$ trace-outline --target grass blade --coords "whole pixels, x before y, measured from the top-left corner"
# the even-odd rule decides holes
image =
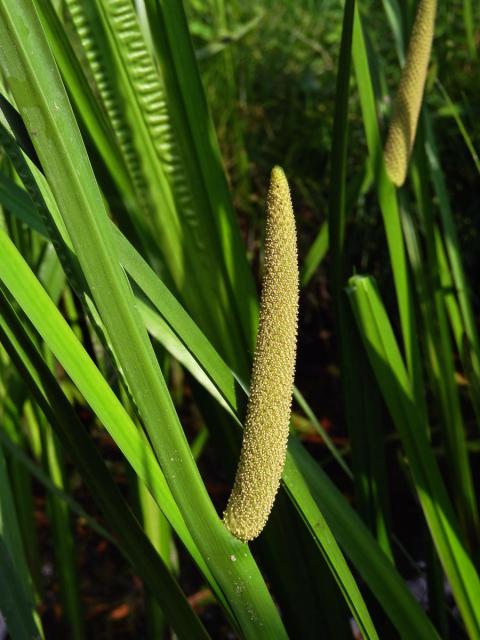
[[[365,524],[321,468],[297,441],[292,438],[289,449],[290,453],[308,484],[309,490],[324,514],[336,538],[353,564],[389,617],[402,637],[428,640],[438,638],[438,634],[423,610],[413,597],[388,557],[380,547]]]
[[[395,188],[388,178],[384,164],[381,137],[377,117],[375,97],[360,14],[357,7],[355,11],[353,41],[353,59],[363,118],[372,173],[375,177],[379,204],[382,214],[392,269],[401,325],[403,342],[408,370],[412,376],[417,402],[424,405],[424,399],[419,358],[419,351],[415,329],[414,311],[397,200]]]
[[[479,338],[469,294],[470,290],[464,271],[461,256],[461,250],[457,232],[453,219],[452,211],[444,176],[440,163],[431,117],[427,114],[425,118],[425,148],[433,184],[438,200],[441,223],[443,228],[445,247],[451,273],[457,296],[467,345],[467,349],[471,356],[470,365],[463,368],[470,371],[475,380],[471,389],[478,389],[480,378],[480,345]],[[477,415],[477,419],[480,425],[480,415]],[[478,406],[478,398],[473,405]],[[460,354],[465,351],[462,347]]]
[[[480,581],[473,564],[466,551],[458,529],[457,523],[427,436],[425,416],[416,405],[414,393],[386,313],[371,279],[357,276],[351,279],[348,292],[366,351],[392,417],[398,430],[408,457],[420,501],[434,542],[448,578],[455,598],[470,636],[474,639],[480,632],[480,606],[475,595],[480,590]]]
[[[253,279],[249,268],[227,185],[215,131],[201,81],[189,32],[183,3],[170,0],[147,0],[146,5],[151,12],[154,40],[164,75],[173,117],[180,123],[179,130],[187,133],[188,140],[183,139],[181,143],[184,161],[190,159],[189,175],[193,185],[193,175],[203,188],[205,205],[202,213],[205,224],[216,229],[221,243],[222,255],[233,295],[232,305],[241,322],[244,340],[248,352],[253,352],[257,324],[258,306]],[[243,372],[237,365],[237,369],[243,376]],[[213,213],[213,220],[207,221]]]
[[[208,637],[199,620],[193,613],[178,585],[146,538],[114,484],[103,462],[90,441],[88,436],[59,387],[25,332],[4,294],[0,290],[0,301],[2,313],[0,317],[0,339],[19,369],[31,386],[43,411],[73,458],[84,478],[115,531],[121,549],[150,588],[157,596],[178,633],[186,638],[193,637]]]
[[[328,223],[324,221],[316,237],[303,261],[300,273],[300,283],[302,287],[306,286],[327,253],[329,246],[329,236]]]
[[[29,133],[36,132],[35,147],[64,220],[95,303],[131,392],[170,488],[189,530],[204,558],[209,558],[209,565],[245,633],[261,620],[265,627],[265,636],[284,637],[284,629],[264,582],[246,546],[233,539],[223,526],[211,502],[194,461],[154,353],[134,305],[133,296],[111,240],[110,223],[59,75],[39,24],[30,4],[22,1],[2,4],[2,36],[5,46],[2,50],[1,64],[8,71],[14,64],[16,71],[29,78],[28,86],[14,83],[12,87]],[[36,114],[42,113],[42,128],[36,129],[28,106],[34,94],[36,101]],[[23,36],[28,23],[28,40]],[[239,559],[233,564],[232,557]],[[158,424],[163,426],[160,434]]]
[[[41,638],[33,613],[34,609],[32,602],[27,595],[25,587],[18,572],[18,567],[5,543],[3,535],[0,535],[0,562],[2,569],[0,572],[0,609],[4,618],[7,628],[13,640],[35,640]]]

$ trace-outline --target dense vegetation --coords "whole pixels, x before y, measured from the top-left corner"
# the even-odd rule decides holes
[[[385,170],[383,151],[417,8],[433,0],[307,0],[291,1],[145,0],[0,0],[0,611],[12,638],[206,637],[285,638],[480,638],[479,515],[480,350],[477,295],[480,147],[478,60],[480,11],[474,2],[439,3],[423,103],[405,184],[396,188]],[[258,323],[258,303],[264,263],[266,194],[273,165],[282,165],[290,185],[298,235],[300,282],[297,361],[288,450],[281,488],[265,530],[248,545],[231,535],[222,520],[238,462]]]

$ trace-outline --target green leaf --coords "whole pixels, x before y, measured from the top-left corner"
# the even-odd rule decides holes
[[[297,440],[291,439],[289,446],[289,452],[307,482],[311,493],[325,517],[335,537],[357,570],[395,626],[401,637],[428,640],[439,637],[431,622],[410,592],[388,557],[380,547],[364,523],[345,498],[319,466]]]
[[[150,232],[163,254],[172,279],[190,312],[208,336],[217,338],[220,350],[229,363],[234,364],[240,361],[244,370],[248,369],[243,341],[235,314],[228,322],[231,304],[235,304],[235,297],[228,278],[214,211],[218,211],[225,224],[232,224],[218,204],[209,200],[202,179],[203,166],[207,163],[209,149],[197,162],[192,130],[184,126],[182,105],[177,105],[175,88],[169,84],[173,62],[169,61],[160,74],[142,33],[134,8],[129,0],[118,0],[114,3],[97,0],[89,4],[78,0],[69,0],[68,4],[100,91],[137,193],[137,199],[150,227]],[[251,282],[251,275],[244,269],[245,282]],[[248,307],[243,303],[239,308],[240,317]],[[214,296],[218,303],[212,306],[206,302]],[[245,256],[237,251],[238,256],[246,266]],[[237,231],[237,243],[244,254]],[[197,108],[195,114],[196,122],[200,116]],[[232,230],[228,229],[229,237],[234,237]],[[129,105],[129,109],[122,108],[125,103]]]
[[[258,306],[254,284],[228,189],[217,139],[200,76],[189,32],[183,3],[170,0],[146,0],[146,6],[150,13],[154,40],[165,81],[170,110],[177,127],[182,155],[191,184],[198,183],[196,190],[192,188],[196,201],[201,209],[201,218],[206,227],[217,230],[220,241],[223,263],[233,295],[231,302],[234,312],[229,315],[230,329],[239,318],[247,353],[253,352],[258,318]],[[240,362],[231,363],[241,375],[248,375],[249,364]],[[204,195],[200,198],[201,190]]]
[[[363,637],[368,638],[378,638],[364,601],[342,553],[325,519],[310,492],[307,484],[293,458],[288,456],[286,463],[283,477],[287,490],[301,514],[308,524],[310,530],[321,550],[330,570],[335,578],[346,601],[358,625]]]
[[[135,305],[133,295],[111,239],[110,223],[106,210],[60,78],[39,23],[30,3],[9,0],[1,5],[0,33],[4,44],[0,53],[0,63],[11,79],[11,88],[29,133],[34,133],[34,144],[72,241],[80,265],[124,376],[168,484],[192,537],[218,583],[245,636],[263,623],[265,637],[284,637],[285,633],[280,618],[260,573],[247,547],[236,540],[225,529],[212,504],[192,456],[159,366]],[[22,309],[29,306],[29,300],[22,300]]]
[[[208,637],[199,620],[193,613],[179,586],[144,534],[118,490],[98,453],[69,403],[22,326],[4,294],[0,289],[0,339],[28,383],[44,413],[82,474],[94,497],[102,509],[118,540],[119,547],[151,590],[159,600],[177,632],[185,638],[198,637]]]
[[[0,446],[0,556],[2,561],[0,575],[0,600],[9,630],[14,638],[43,637],[42,626],[35,612],[35,598],[24,549],[5,459],[3,451]],[[18,597],[18,608],[16,603],[14,597]],[[12,581],[10,586],[7,576]]]
[[[460,535],[457,522],[427,435],[428,430],[425,421],[425,415],[416,405],[416,399],[391,326],[372,279],[365,277],[356,276],[351,278],[348,292],[367,354],[388,408],[399,433],[408,458],[420,502],[438,553],[469,634],[474,639],[480,632],[480,605],[477,595],[480,591],[480,581],[473,564],[466,551],[465,544]]]
[[[314,241],[310,247],[308,252],[304,259],[300,272],[300,282],[302,287],[306,286],[327,253],[329,245],[329,236],[328,223],[324,221]]]
[[[0,576],[0,608],[8,630],[13,640],[35,640],[42,637],[38,630],[34,617],[34,608],[32,602],[27,596],[25,587],[19,574],[17,565],[5,543],[3,535],[0,535],[0,563],[1,567]]]
[[[356,6],[354,20],[353,45],[353,58],[367,143],[371,171],[375,178],[377,193],[385,230],[393,276],[408,370],[412,376],[418,404],[424,403],[418,342],[415,327],[415,317],[399,212],[395,188],[387,176],[383,157],[382,144],[377,116],[375,96],[361,19],[358,8]]]

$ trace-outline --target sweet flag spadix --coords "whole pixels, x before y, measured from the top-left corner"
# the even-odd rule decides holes
[[[295,364],[299,286],[298,264],[295,222],[288,183],[281,167],[275,167],[272,171],[267,201],[267,213],[265,247],[265,262],[260,311],[260,320],[251,379],[250,395],[245,423],[240,459],[234,484],[224,516],[225,526],[238,538],[246,542],[257,537],[265,525],[273,505],[284,467],[287,445]]]

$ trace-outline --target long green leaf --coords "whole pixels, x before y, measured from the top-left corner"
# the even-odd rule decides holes
[[[246,546],[230,536],[213,507],[194,461],[154,353],[134,305],[133,296],[111,240],[110,223],[60,78],[36,15],[28,1],[13,2],[9,0],[1,5],[2,66],[12,79],[20,75],[29,82],[12,81],[11,88],[30,135],[34,133],[35,147],[67,228],[99,314],[111,341],[118,363],[121,367],[169,486],[190,532],[235,613],[239,626],[246,635],[260,623],[264,625],[265,637],[283,637],[285,633],[280,618],[256,565]],[[30,107],[33,95],[35,102],[34,111]]]
[[[168,73],[172,73],[171,64],[160,74],[144,39],[134,8],[129,0],[103,1],[69,0],[68,4],[105,105],[137,191],[140,205],[149,219],[153,236],[158,242],[175,285],[193,316],[207,335],[217,337],[223,355],[232,365],[242,360],[245,373],[248,368],[244,358],[245,348],[236,321],[228,323],[229,304],[236,302],[228,281],[218,233],[212,213],[211,203],[205,200],[205,190],[201,178],[201,168],[205,160],[199,165],[194,164],[195,150],[190,134],[182,125],[182,111],[176,108],[173,89],[165,90]],[[214,295],[218,301],[215,306],[206,302]],[[252,281],[247,270],[245,282]],[[125,101],[130,105],[128,111],[123,108]]]
[[[26,638],[28,631],[34,637],[43,637],[42,625],[36,615],[34,602],[35,598],[27,564],[25,552],[20,533],[17,515],[5,458],[2,448],[0,447],[0,549],[2,556],[2,568],[0,575],[4,573],[12,578],[12,589],[19,596],[18,610],[15,603],[10,601],[8,589],[8,583],[0,582],[0,597],[5,607],[5,614],[12,634],[18,634],[18,638]]]
[[[473,379],[472,389],[478,389],[480,378],[480,343],[469,293],[470,288],[463,268],[460,245],[457,230],[453,220],[452,210],[438,153],[431,116],[426,113],[425,120],[426,125],[425,140],[425,148],[433,184],[438,200],[441,223],[443,228],[445,246],[452,277],[456,292],[467,344],[467,350],[470,355],[470,366],[465,368],[471,371]],[[479,403],[479,399],[475,397],[474,404],[476,408]],[[461,355],[465,352],[464,348],[459,349]],[[480,420],[480,414],[477,410],[477,419]]]
[[[147,263],[116,227],[112,224],[113,241],[116,245],[121,263],[135,284],[134,289],[138,308],[151,335],[160,340],[165,348],[186,367],[199,382],[208,389],[227,410],[231,411],[231,406],[236,407],[237,383],[232,379],[230,370],[180,304]],[[39,205],[43,199],[31,170],[24,163],[20,164],[17,157],[17,166],[32,195],[35,189],[35,207],[31,198],[11,180],[0,173],[0,200],[14,215],[44,236],[48,238],[47,230],[39,214],[41,209]],[[88,293],[81,286],[82,280],[77,261],[71,259],[73,249],[65,228],[61,225],[54,233],[59,236],[57,248],[60,242],[67,248],[60,253],[64,262],[64,268],[71,274],[76,274],[75,280],[79,285],[78,295]],[[44,210],[43,216],[48,215],[47,205],[43,204]],[[53,217],[58,223],[58,213]],[[48,225],[52,234],[51,221]],[[195,352],[195,359],[190,354]]]
[[[458,525],[427,436],[425,416],[416,405],[414,392],[389,321],[376,289],[370,278],[356,276],[350,280],[349,295],[364,345],[393,420],[400,435],[408,457],[418,494],[430,531],[470,637],[476,638],[480,632],[480,604],[477,596],[480,591],[480,580],[459,533]]]
[[[199,620],[193,613],[180,588],[146,538],[112,480],[105,466],[60,388],[24,330],[4,294],[0,290],[0,339],[19,369],[24,375],[46,416],[69,452],[113,528],[122,550],[151,590],[158,598],[176,630],[184,637],[208,637]]]
[[[387,176],[383,157],[382,144],[377,116],[375,96],[360,13],[356,6],[354,21],[353,46],[353,59],[362,112],[371,169],[375,179],[379,203],[382,214],[392,269],[408,370],[412,376],[418,403],[424,403],[418,343],[415,330],[414,311],[403,238],[395,188]]]
[[[37,628],[33,613],[33,605],[26,592],[25,585],[23,584],[13,557],[5,543],[3,535],[0,535],[0,563],[1,567],[0,576],[0,609],[4,618],[7,628],[13,640],[36,640],[42,638]]]
[[[134,199],[130,178],[115,141],[115,135],[104,113],[95,99],[86,77],[71,45],[61,22],[50,0],[35,0],[36,6],[51,47],[75,105],[80,116],[84,121],[85,127],[98,149],[100,154],[117,186],[128,203]]]
[[[211,223],[219,234],[225,266],[234,295],[233,306],[240,319],[247,351],[253,351],[257,323],[258,307],[253,280],[247,261],[229,193],[216,136],[196,61],[183,4],[174,0],[145,0],[155,19],[151,21],[155,43],[165,79],[172,116],[179,122],[178,131],[188,132],[189,139],[181,142],[184,160],[190,160],[189,173],[190,181],[194,175],[202,185],[204,193],[203,208],[204,222],[211,216]],[[243,371],[237,366],[239,373],[243,375]]]
[[[0,230],[0,242],[5,260],[0,260],[0,277],[30,320],[81,392],[96,414],[107,429],[138,476],[145,483],[183,542],[215,589],[215,584],[206,565],[202,561],[181,516],[162,473],[152,452],[127,413],[60,313],[42,288],[5,233]]]
[[[342,553],[329,527],[311,493],[306,482],[292,457],[288,457],[286,463],[283,477],[287,490],[309,527],[323,553],[324,558],[336,580],[347,603],[359,627],[363,638],[374,638],[378,637],[363,599],[350,571]]]
[[[329,236],[328,223],[324,221],[316,237],[303,261],[300,273],[300,282],[302,287],[306,286],[327,253],[329,245]]]
[[[358,514],[352,509],[344,495],[338,490],[330,479],[297,440],[291,439],[289,447],[289,453],[307,481],[309,489],[324,515],[336,538],[353,564],[389,617],[402,637],[429,640],[439,637],[431,622],[411,594],[389,558],[380,547]]]
[[[331,279],[340,354],[342,386],[344,399],[344,408],[351,444],[356,501],[364,517],[376,527],[388,548],[384,508],[387,501],[387,485],[385,475],[377,461],[383,457],[383,438],[378,419],[380,402],[375,387],[368,383],[369,367],[364,361],[364,354],[358,347],[358,337],[353,326],[354,322],[343,294],[347,268],[345,244],[347,178],[348,112],[353,26],[356,5],[353,0],[345,3],[339,64],[332,140],[331,177],[331,189],[329,201],[329,241],[332,260]],[[363,385],[359,386],[357,377],[362,372]],[[364,446],[366,438],[372,446]]]
[[[455,500],[463,527],[467,532],[467,538],[473,542],[478,538],[479,520],[477,503],[470,466],[458,388],[455,379],[454,359],[443,296],[440,287],[439,261],[436,250],[435,229],[430,194],[427,188],[428,170],[424,150],[421,146],[414,157],[413,173],[415,188],[420,213],[425,230],[426,260],[417,265],[417,276],[421,281],[425,270],[428,274],[420,293],[420,299],[424,304],[424,317],[428,325],[426,333],[430,337],[432,357],[438,362],[436,381],[444,416],[442,421],[445,441],[448,451],[448,461],[454,489]],[[424,127],[422,122],[418,133],[420,142],[424,141]]]

